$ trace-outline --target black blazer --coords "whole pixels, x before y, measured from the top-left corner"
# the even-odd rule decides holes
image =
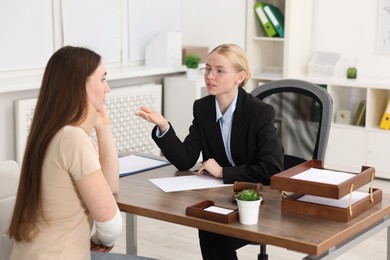
[[[270,177],[275,174],[283,170],[283,149],[276,135],[274,122],[275,112],[273,107],[252,96],[243,89],[239,87],[238,97],[235,111],[233,116],[230,147],[233,160],[236,166],[231,165],[226,155],[219,123],[216,119],[215,96],[211,95],[202,98],[195,101],[193,107],[193,119],[192,124],[189,129],[189,133],[183,142],[177,137],[172,126],[164,136],[159,139],[156,135],[156,126],[152,131],[152,137],[166,158],[179,170],[187,170],[194,166],[198,159],[201,151],[204,162],[213,157],[223,168],[223,179],[224,183],[231,183],[238,181],[260,182],[266,185],[270,183]]]

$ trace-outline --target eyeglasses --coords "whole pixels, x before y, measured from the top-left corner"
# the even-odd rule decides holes
[[[235,70],[234,72],[230,72],[226,71],[225,70],[220,68],[216,68],[212,69],[207,67],[204,67],[199,69],[202,75],[208,76],[211,72],[215,77],[222,77],[224,74],[229,73],[235,73]]]

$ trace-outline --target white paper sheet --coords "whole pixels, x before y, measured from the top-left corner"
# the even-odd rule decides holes
[[[203,210],[216,213],[220,214],[227,215],[233,212],[234,212],[234,210],[225,208],[223,208],[215,206],[211,206],[206,208]]]
[[[305,195],[297,199],[299,201],[308,202],[312,203],[325,205],[342,208],[348,208],[349,206],[350,195],[349,194],[339,199],[334,199],[328,198],[309,195]],[[368,195],[370,194],[362,192],[354,191],[352,192],[352,196],[351,203],[352,205],[358,201],[359,201],[365,197],[370,196]]]
[[[293,179],[297,179],[315,182],[331,184],[337,185],[357,175],[354,174],[334,171],[314,168],[311,168],[291,177]]]
[[[206,175],[191,175],[187,176],[181,176],[162,178],[150,179],[151,182],[166,192],[182,191],[187,190],[201,189],[219,187],[228,186],[232,186],[232,184],[223,184],[223,180]]]
[[[119,172],[120,176],[124,176],[144,171],[164,166],[171,164],[168,162],[164,161],[136,155],[131,155],[127,156],[121,157],[119,159]]]

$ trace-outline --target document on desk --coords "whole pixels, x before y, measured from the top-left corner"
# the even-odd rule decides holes
[[[323,169],[311,168],[309,169],[291,177],[293,179],[297,179],[315,182],[337,185],[357,175],[354,174]]]
[[[224,184],[222,179],[221,179],[206,175],[191,175],[187,176],[182,176],[170,177],[162,178],[150,179],[151,182],[166,192],[171,192],[189,190],[201,189],[219,187],[228,186],[232,186],[232,184]]]
[[[305,195],[297,199],[299,201],[325,205],[330,206],[342,208],[347,208],[349,207],[350,199],[350,194],[349,194],[339,199],[335,199],[316,196],[310,195]],[[352,194],[351,201],[351,205],[363,199],[364,198],[369,196],[370,195],[366,192],[353,191]]]
[[[120,177],[145,171],[160,167],[162,167],[170,164],[169,162],[162,160],[155,159],[147,157],[136,155],[127,155],[129,156],[124,156],[119,158],[119,171]]]

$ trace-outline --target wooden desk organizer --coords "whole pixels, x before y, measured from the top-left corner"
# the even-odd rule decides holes
[[[294,176],[311,168],[324,169],[322,161],[316,160],[310,160],[271,177],[271,189],[275,189],[281,191],[293,192],[293,194],[282,198],[281,207],[282,213],[289,213],[308,216],[315,217],[342,222],[347,222],[360,215],[382,201],[382,190],[372,188],[375,172],[375,168],[363,166],[362,171],[351,178],[336,185],[292,178]],[[339,199],[349,194],[351,199],[352,192],[368,183],[372,184],[368,192],[368,196],[352,204],[350,203],[347,208],[343,208],[313,203],[309,202],[299,201],[298,199],[305,195],[311,195],[334,199]]]
[[[212,206],[216,206],[213,201],[207,200],[201,202],[186,208],[186,215],[187,215],[213,221],[229,224],[238,220],[238,209],[231,209],[229,208],[231,210],[235,210],[233,212],[226,215],[208,211],[204,210],[204,209],[209,207]]]

